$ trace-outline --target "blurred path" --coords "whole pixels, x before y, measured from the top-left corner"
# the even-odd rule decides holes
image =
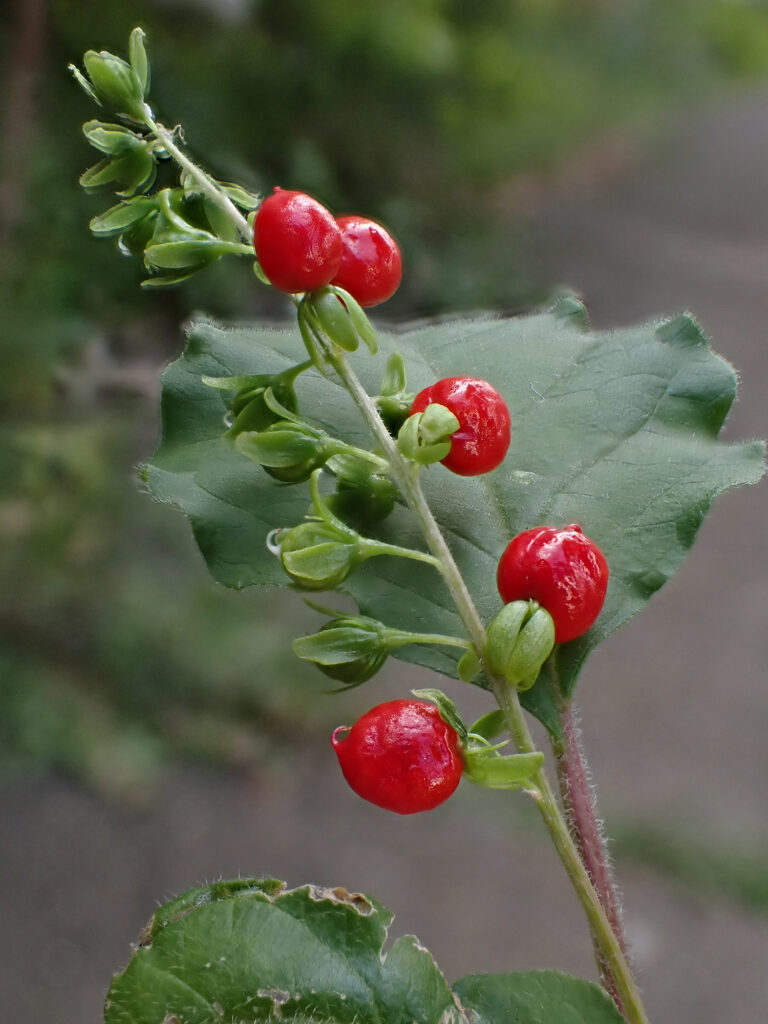
[[[109,973],[127,958],[130,943],[158,900],[218,875],[274,873],[294,884],[309,881],[369,889],[398,913],[394,934],[415,929],[451,978],[468,971],[553,966],[593,976],[586,931],[560,870],[529,814],[509,810],[503,795],[464,792],[430,816],[395,820],[350,797],[321,740],[299,766],[247,781],[189,771],[168,778],[154,811],[142,816],[119,814],[61,780],[21,781],[0,792],[0,967],[4,1014],[16,1024],[96,1024]],[[586,738],[609,827],[614,814],[657,820],[712,842],[757,844],[768,840],[768,685],[766,489],[729,494],[716,506],[686,567],[641,616],[595,656],[581,689]],[[533,256],[540,279],[578,284],[599,327],[692,308],[719,349],[744,373],[744,397],[728,424],[733,438],[767,433],[768,355],[764,325],[768,316],[768,91],[740,97],[717,110],[675,126],[647,161],[610,189],[559,188],[529,225]],[[676,890],[649,872],[621,866],[632,941],[653,1024],[755,1024],[768,1010],[768,920]],[[365,694],[366,702],[384,698],[386,681]]]

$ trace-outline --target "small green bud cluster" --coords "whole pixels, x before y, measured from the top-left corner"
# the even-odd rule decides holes
[[[96,119],[87,121],[82,128],[87,140],[103,157],[81,175],[80,184],[89,193],[108,188],[114,191],[121,202],[91,220],[90,227],[95,236],[116,238],[122,254],[142,256],[150,276],[142,284],[149,287],[173,285],[189,277],[227,254],[254,256],[252,246],[243,244],[243,237],[248,234],[247,224],[240,211],[250,215],[256,208],[260,199],[239,185],[205,179],[216,189],[202,190],[199,177],[182,168],[179,187],[165,187],[153,193],[159,161],[167,159],[177,140],[178,132],[167,132],[161,137],[148,104],[149,70],[143,32],[139,27],[130,34],[128,63],[112,53],[88,51],[84,56],[85,75],[71,65],[73,75],[89,97],[124,124]],[[222,207],[227,201],[243,222],[238,226]]]
[[[70,69],[78,82],[87,94],[96,102],[123,117],[142,122],[145,114],[145,102],[149,85],[149,68],[144,41],[145,35],[142,29],[135,27],[129,38],[129,64],[107,51],[96,52],[91,50],[87,51],[83,59],[88,78],[84,77],[78,69],[71,65]]]

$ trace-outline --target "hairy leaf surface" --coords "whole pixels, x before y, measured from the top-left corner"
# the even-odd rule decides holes
[[[292,890],[273,880],[243,880],[192,890],[155,913],[126,969],[114,979],[105,1004],[105,1024],[225,1024],[294,1022],[348,1024],[463,1024],[465,1020],[447,984],[429,953],[411,935],[397,940],[386,953],[381,952],[393,915],[375,901],[342,888],[328,889],[308,885]]]
[[[501,1024],[508,1021],[517,1024],[623,1024],[624,1019],[605,992],[592,983],[554,971],[543,970],[527,972],[473,975],[461,979],[453,987],[472,1024]]]
[[[690,316],[625,330],[600,333],[587,331],[582,309],[570,298],[549,313],[511,319],[487,317],[419,325],[398,333],[383,334],[378,358],[359,352],[350,359],[371,395],[378,393],[387,360],[394,350],[403,353],[411,391],[417,392],[441,377],[467,375],[489,380],[507,401],[512,419],[512,442],[507,458],[494,473],[474,478],[457,477],[438,464],[424,471],[424,489],[486,623],[501,609],[494,577],[499,557],[513,535],[532,526],[577,523],[604,550],[612,574],[601,618],[584,637],[559,647],[555,660],[523,701],[556,734],[558,695],[570,696],[587,653],[638,611],[680,566],[715,495],[731,487],[758,481],[763,471],[761,443],[725,444],[717,437],[737,390],[734,370],[713,352]],[[264,544],[270,529],[299,522],[309,508],[307,485],[281,486],[224,440],[222,394],[201,383],[201,376],[277,373],[306,357],[298,332],[246,327],[227,329],[203,321],[191,326],[185,353],[164,375],[162,443],[145,476],[156,498],[179,506],[190,518],[199,545],[215,578],[229,586],[286,585],[287,578]],[[431,567],[388,557],[369,560],[343,585],[359,602],[361,612],[395,627],[414,631],[462,634],[443,582]],[[352,444],[367,447],[373,442],[343,387],[311,370],[296,381],[301,414],[316,425]],[[424,547],[411,513],[400,505],[376,530],[375,536],[401,545]],[[395,655],[455,676],[457,655],[444,649],[408,646]]]

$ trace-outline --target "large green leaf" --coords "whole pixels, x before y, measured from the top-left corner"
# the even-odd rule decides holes
[[[382,949],[393,915],[370,898],[339,888],[333,890],[308,885],[291,891],[275,880],[240,880],[192,890],[156,912],[125,970],[114,979],[105,1004],[105,1024],[275,1024],[279,1022],[355,1024],[463,1024],[465,1020],[445,980],[429,953],[411,935],[398,939],[384,955]]]
[[[416,391],[439,378],[465,374],[490,380],[507,401],[513,421],[512,445],[504,464],[487,476],[461,479],[438,465],[424,472],[425,491],[486,622],[501,608],[495,583],[496,561],[516,532],[540,524],[579,523],[606,553],[612,575],[604,610],[594,627],[583,637],[559,648],[555,667],[524,695],[524,703],[556,733],[558,691],[569,697],[587,653],[636,613],[681,564],[715,495],[729,487],[758,481],[763,471],[763,446],[757,443],[725,445],[716,438],[737,390],[732,368],[712,352],[695,322],[687,315],[656,324],[606,333],[589,333],[579,307],[569,299],[554,312],[513,319],[486,317],[420,326],[381,336],[381,356],[356,353],[351,360],[370,393],[377,393],[387,357],[397,349],[405,356],[409,387]],[[278,372],[305,357],[298,332],[245,327],[226,329],[204,321],[191,327],[185,354],[164,374],[163,440],[145,476],[153,496],[181,507],[192,521],[197,541],[215,578],[228,585],[286,584],[286,577],[264,543],[271,528],[297,523],[309,508],[307,486],[281,486],[223,439],[221,394],[203,384],[199,377]],[[366,614],[399,628],[423,632],[457,633],[462,630],[443,585],[431,567],[388,557],[369,560],[344,584]],[[342,386],[313,371],[301,376],[297,387],[302,414],[325,430],[357,445],[370,446],[371,438]],[[377,530],[382,539],[410,546],[423,546],[410,512],[401,506]],[[407,647],[396,655],[456,676],[455,657],[443,648]]]
[[[623,1024],[624,1019],[604,991],[589,982],[554,971],[532,971],[515,973],[472,975],[460,980],[452,986],[472,1024],[565,1024]]]

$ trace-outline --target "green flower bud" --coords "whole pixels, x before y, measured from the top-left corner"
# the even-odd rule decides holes
[[[536,682],[542,665],[554,647],[555,631],[553,620],[547,611],[534,601],[515,601],[506,605],[489,626],[487,652],[488,664],[492,672],[504,676],[510,684],[521,690],[529,689]]]
[[[274,548],[279,555],[285,571],[300,588],[308,590],[332,590],[344,581],[362,560],[357,535],[351,532],[347,534],[324,522],[306,522],[276,534]]]
[[[398,490],[389,478],[375,474],[369,474],[353,480],[338,479],[336,493],[326,500],[327,507],[337,516],[356,527],[362,528],[385,519],[393,510]]]
[[[342,300],[333,289],[326,287],[313,292],[307,299],[308,309],[329,339],[345,351],[352,352],[359,347],[359,337],[348,311]]]
[[[343,616],[329,621],[318,633],[299,638],[293,642],[294,653],[300,658],[314,662],[324,674],[349,686],[354,686],[365,682],[378,672],[391,652],[391,644],[387,642],[388,629],[377,621],[360,616]]]
[[[283,419],[285,414],[281,415],[268,402],[267,389],[271,391],[272,398],[289,413],[297,413],[298,403],[293,382],[300,368],[295,367],[288,371],[275,376],[266,374],[217,378],[206,376],[202,378],[205,384],[222,391],[235,391],[234,396],[228,402],[229,413],[227,420],[229,425],[228,436],[234,438],[245,432],[261,432]]]
[[[240,433],[235,438],[235,446],[247,457],[263,466],[268,473],[278,479],[288,482],[298,482],[308,479],[314,470],[323,465],[327,456],[325,438],[307,425],[290,421],[278,421],[260,432],[251,431]]]
[[[85,53],[83,61],[90,80],[91,87],[99,103],[121,114],[125,114],[138,121],[142,121],[144,117],[144,86],[136,72],[128,63],[106,51],[97,52],[90,50]]]

